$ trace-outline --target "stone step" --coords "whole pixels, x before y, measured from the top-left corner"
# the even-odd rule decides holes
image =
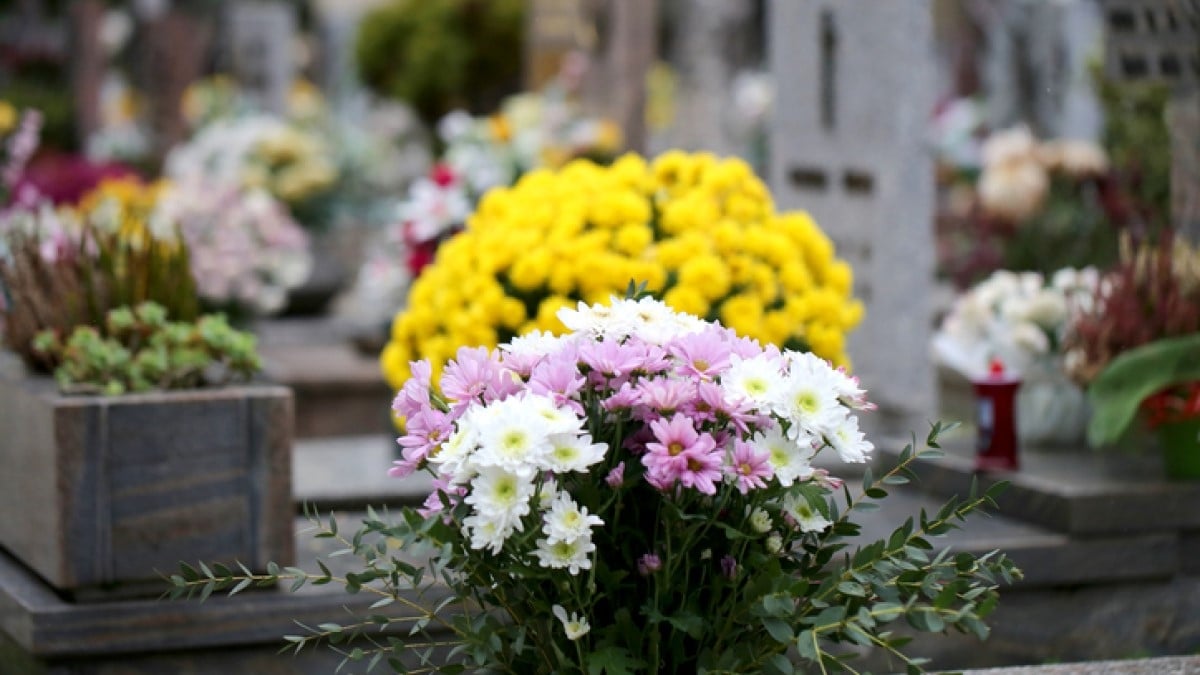
[[[1084,448],[1041,449],[1024,447],[1019,451],[1020,470],[983,473],[975,471],[973,440],[967,427],[942,439],[944,458],[919,461],[914,468],[922,489],[943,496],[966,493],[973,480],[978,480],[981,490],[998,481],[1009,481],[1011,486],[998,499],[1003,514],[1069,535],[1092,536],[1200,530],[1200,481],[1174,481],[1164,478],[1161,459],[1153,454],[1136,454],[1125,451],[1094,451]],[[877,466],[881,469],[893,466],[906,442],[891,439],[878,445]]]

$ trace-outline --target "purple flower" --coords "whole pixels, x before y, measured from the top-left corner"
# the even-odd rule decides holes
[[[709,330],[703,332],[684,335],[667,346],[668,352],[679,361],[676,367],[678,373],[683,376],[710,380],[728,368],[730,364],[730,346],[726,343],[724,331]]]
[[[441,380],[442,392],[452,403],[451,409],[459,413],[476,401],[489,402],[500,397],[500,393],[504,388],[502,373],[498,358],[485,347],[470,348],[462,346],[457,352],[455,358],[447,364]]]
[[[533,368],[528,385],[529,391],[552,399],[556,405],[569,407],[580,415],[584,415],[584,408],[575,398],[586,382],[579,372],[574,360],[556,359],[543,361]]]
[[[606,476],[605,481],[608,486],[615,489],[621,487],[624,482],[624,476],[625,464],[623,460],[617,464]]]
[[[647,409],[640,412],[634,416],[646,420],[656,419],[661,416],[669,415],[681,409],[693,399],[696,393],[696,387],[692,381],[673,378],[658,378],[654,379],[644,378],[635,385],[637,396],[637,403]]]
[[[742,494],[746,494],[750,489],[766,488],[766,482],[773,474],[767,453],[757,454],[753,446],[740,440],[735,441],[729,469],[731,474],[735,478],[737,488]]]
[[[637,562],[638,573],[643,576],[648,576],[660,570],[662,566],[661,560],[658,555],[652,553],[648,553],[641,556]]]
[[[406,434],[398,439],[398,443],[404,448],[402,452],[404,459],[396,462],[394,467],[389,470],[389,475],[396,477],[404,477],[414,472],[435,448],[436,448],[448,438],[453,431],[452,418],[448,415],[437,410],[426,408],[407,418],[405,425]]]
[[[650,472],[666,477],[677,478],[688,469],[688,463],[693,459],[693,455],[700,456],[710,453],[715,449],[715,442],[710,435],[697,432],[693,419],[681,414],[676,414],[670,420],[662,419],[650,423],[650,428],[654,436],[655,441],[646,444],[647,453],[642,458],[643,463]]]
[[[724,555],[720,561],[720,565],[723,575],[730,580],[734,580],[736,578],[738,570],[738,565],[736,559],[731,555]]]
[[[430,408],[429,392],[431,385],[432,369],[429,360],[422,360],[409,363],[412,375],[404,384],[393,401],[392,408],[398,414],[407,418],[414,416],[421,411]]]

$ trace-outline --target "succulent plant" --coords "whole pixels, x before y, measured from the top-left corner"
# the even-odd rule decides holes
[[[205,315],[193,322],[176,322],[169,320],[166,310],[154,302],[145,302],[134,308],[122,307],[108,311],[102,330],[92,326],[78,326],[65,339],[54,331],[41,331],[33,341],[33,349],[50,361],[60,363],[54,375],[62,391],[68,394],[120,395],[129,392],[197,388],[248,379],[261,368],[254,335],[232,328],[223,314]]]

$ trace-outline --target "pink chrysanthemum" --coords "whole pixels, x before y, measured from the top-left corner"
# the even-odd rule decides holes
[[[734,442],[734,449],[731,456],[729,470],[739,491],[744,494],[753,489],[758,489],[766,487],[766,481],[770,479],[773,474],[768,455],[764,453],[756,453],[754,446],[739,440]]]

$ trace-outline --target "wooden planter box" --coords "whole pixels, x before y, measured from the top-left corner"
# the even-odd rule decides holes
[[[48,377],[0,378],[0,545],[54,587],[77,599],[162,593],[167,586],[158,573],[174,573],[179,561],[240,562],[258,571],[271,561],[289,565],[294,557],[294,513],[291,497],[291,442],[293,410],[291,390],[276,386],[250,386],[108,397],[62,397]]]

